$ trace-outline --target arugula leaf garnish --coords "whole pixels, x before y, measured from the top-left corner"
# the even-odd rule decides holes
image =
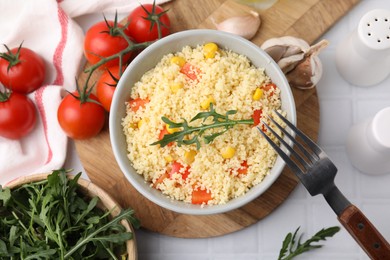
[[[313,249],[321,248],[323,246],[318,244],[314,245],[312,244],[323,240],[324,241],[329,237],[331,237],[337,233],[341,228],[337,226],[333,226],[335,227],[331,227],[324,229],[324,228],[319,231],[313,236],[301,244],[302,234],[297,238],[300,227],[297,228],[294,233],[288,233],[283,241],[281,251],[280,249],[278,260],[289,260],[303,253]]]
[[[184,144],[185,145],[196,144],[198,151],[201,145],[199,138],[203,136],[204,143],[208,144],[212,142],[215,138],[223,134],[231,128],[238,124],[246,124],[253,125],[254,123],[253,119],[234,120],[228,117],[237,113],[237,110],[230,110],[225,113],[225,115],[217,113],[214,108],[212,103],[210,103],[210,110],[205,112],[201,112],[196,115],[190,121],[190,123],[200,119],[204,123],[208,118],[212,118],[212,122],[209,124],[205,124],[203,123],[199,126],[191,126],[185,118],[183,121],[177,123],[172,121],[166,117],[161,117],[162,121],[166,124],[172,129],[181,129],[173,133],[164,135],[162,139],[151,144],[151,145],[155,145],[159,144],[162,148],[172,142],[176,142],[179,147]],[[223,128],[220,131],[212,133],[206,134],[206,131],[210,129],[216,129],[218,128]]]

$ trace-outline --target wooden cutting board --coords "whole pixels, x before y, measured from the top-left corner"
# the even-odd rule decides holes
[[[276,182],[262,195],[250,203],[236,210],[227,213],[207,216],[198,216],[178,214],[160,207],[146,199],[131,186],[117,165],[111,149],[108,125],[97,137],[88,140],[76,141],[76,147],[82,163],[90,179],[99,186],[105,188],[122,207],[130,207],[134,209],[144,228],[159,233],[176,237],[191,238],[212,237],[234,232],[257,222],[269,214],[287,198],[298,182],[297,178],[286,168]],[[268,10],[259,10],[262,22],[260,29],[252,41],[258,45],[268,38],[290,35],[302,38],[311,43],[317,39],[360,0],[346,0],[342,1],[332,0],[280,0]],[[212,20],[217,23],[229,17],[243,14],[250,8],[230,0],[198,0],[194,1],[182,0],[174,0],[163,6],[168,12],[171,20],[172,32],[196,28],[215,28]],[[314,139],[317,140],[319,125],[319,106],[316,88],[304,91],[293,89],[294,98],[296,103],[298,122],[298,127]],[[86,75],[82,74],[78,79],[84,82]],[[99,71],[93,77],[98,78]]]

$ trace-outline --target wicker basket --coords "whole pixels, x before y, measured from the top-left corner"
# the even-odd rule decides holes
[[[99,196],[100,201],[98,205],[101,209],[110,209],[114,208],[111,213],[113,217],[119,214],[121,210],[120,205],[113,200],[112,197],[101,188],[89,181],[81,178],[78,181],[81,192],[89,197]],[[45,180],[50,173],[45,173],[43,174],[37,174],[26,176],[24,176],[14,180],[6,185],[8,187],[11,189],[18,187],[24,184],[38,181]],[[138,259],[137,254],[136,240],[134,230],[130,223],[128,221],[122,220],[121,225],[125,226],[126,230],[133,233],[133,239],[127,241],[127,251],[129,260],[134,260]],[[70,175],[68,176],[71,178],[74,176]]]

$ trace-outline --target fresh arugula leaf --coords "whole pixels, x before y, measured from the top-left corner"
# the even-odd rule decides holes
[[[151,145],[155,145],[159,144],[162,148],[172,142],[176,142],[179,147],[184,144],[187,145],[196,144],[198,151],[201,145],[199,138],[203,136],[204,141],[206,144],[210,143],[217,137],[223,134],[228,130],[238,124],[247,124],[251,125],[254,124],[253,119],[233,120],[228,117],[237,113],[236,109],[227,111],[224,115],[217,113],[214,108],[212,103],[210,103],[210,110],[206,112],[201,112],[196,115],[190,121],[190,123],[201,119],[203,123],[199,126],[190,126],[186,119],[183,119],[183,121],[178,123],[174,122],[169,119],[165,117],[161,118],[163,122],[173,129],[173,128],[180,129],[179,131],[169,134],[164,135],[162,139],[151,144]],[[208,134],[205,134],[207,130],[211,129],[222,129],[222,130]],[[203,124],[208,118],[212,118],[212,123],[208,124]]]
[[[313,245],[312,243],[326,240],[326,238],[334,236],[341,228],[337,226],[333,226],[335,227],[331,227],[324,229],[322,229],[309,239],[302,243],[301,244],[302,235],[304,234],[299,235],[298,241],[296,241],[300,227],[295,230],[294,234],[290,233],[287,234],[282,244],[282,248],[281,248],[279,253],[278,260],[289,260],[301,254],[310,250],[322,247],[324,245]]]
[[[0,186],[0,201],[2,201],[1,205],[7,206],[8,203],[11,198],[11,193],[9,189],[3,189],[1,185]]]
[[[4,256],[8,255],[8,252],[6,244],[3,240],[0,239],[0,256]]]
[[[113,234],[105,236],[92,238],[91,241],[104,241],[116,243],[122,243],[133,238],[133,234],[128,232],[125,233]]]
[[[126,241],[133,238],[133,234],[127,231],[120,223],[121,219],[129,221],[135,227],[139,227],[139,220],[134,217],[134,211],[130,209],[124,211],[114,218],[109,217],[112,209],[104,211],[97,207],[99,198],[87,198],[79,192],[78,180],[82,173],[77,174],[73,179],[68,179],[66,170],[58,170],[49,175],[46,180],[27,184],[13,190],[0,188],[0,259],[93,259],[100,258],[117,259],[116,254],[125,254]]]
[[[25,260],[40,259],[49,259],[55,255],[56,254],[56,250],[54,249],[49,249],[47,250],[40,250],[33,254],[31,254],[27,256],[24,258]]]
[[[288,233],[284,240],[282,244],[282,247],[280,251],[278,259],[282,259],[287,253],[288,252],[289,244],[291,243],[292,239],[292,234],[290,233]],[[297,231],[299,229],[298,227]]]

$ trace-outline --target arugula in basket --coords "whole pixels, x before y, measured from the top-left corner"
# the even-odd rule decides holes
[[[104,211],[96,207],[100,198],[95,197],[91,199],[87,198],[79,192],[79,186],[77,182],[81,174],[77,174],[73,179],[68,179],[65,170],[54,171],[46,180],[26,184],[12,190],[0,187],[0,258],[15,259],[92,259],[101,258],[118,259],[118,255],[125,254],[126,241],[133,238],[133,234],[129,232],[120,224],[120,220],[127,220],[135,227],[139,227],[139,221],[135,218],[133,209],[124,210],[114,218],[109,217],[111,211]]]

